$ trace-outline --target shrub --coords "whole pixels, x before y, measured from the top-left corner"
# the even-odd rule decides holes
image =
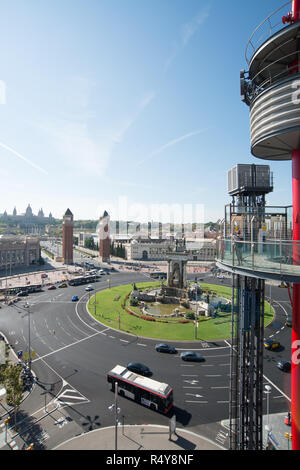
[[[130,305],[133,306],[138,306],[138,299],[136,298],[131,298],[130,301]]]
[[[195,319],[195,314],[192,312],[188,312],[187,314],[186,312],[186,316],[185,314],[186,319],[193,320]]]

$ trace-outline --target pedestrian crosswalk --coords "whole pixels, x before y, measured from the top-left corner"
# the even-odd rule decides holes
[[[88,399],[83,395],[75,389],[71,387],[67,384],[63,389],[61,393],[54,399],[54,403],[58,405],[59,407],[72,406],[76,405],[90,402],[90,400]]]

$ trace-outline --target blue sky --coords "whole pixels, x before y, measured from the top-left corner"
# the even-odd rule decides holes
[[[227,193],[227,171],[238,163],[267,163],[250,156],[249,108],[240,101],[239,72],[246,67],[245,48],[248,40],[257,25],[285,2],[272,0],[253,0],[246,10],[244,2],[213,0],[8,0],[1,2],[0,24],[2,101],[0,105],[0,212],[12,213],[15,205],[19,213],[24,212],[29,202],[35,214],[41,206],[47,215],[50,211],[60,219],[68,206],[76,218],[97,219],[106,208],[113,218],[134,219],[133,208],[139,206],[137,218],[148,220],[151,206],[172,204],[202,206],[205,222],[223,217],[225,204],[231,201]],[[269,162],[274,175],[275,192],[268,197],[268,203],[274,205],[290,205],[292,198],[290,162]],[[126,200],[127,214],[121,211],[120,201]]]

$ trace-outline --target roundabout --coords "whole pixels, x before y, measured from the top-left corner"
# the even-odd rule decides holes
[[[133,303],[130,298],[135,289],[140,293],[159,288],[160,282],[143,282],[135,285],[129,284],[112,287],[98,292],[92,296],[87,303],[87,310],[91,316],[102,324],[120,332],[131,334],[150,339],[180,341],[196,341],[201,340],[206,341],[223,340],[231,338],[231,288],[213,284],[201,284],[201,289],[205,297],[209,297],[211,303],[215,305],[214,312],[211,316],[197,315],[189,308],[185,308],[181,305],[171,304],[162,304],[153,301]],[[265,301],[265,327],[273,321],[274,315],[273,307]],[[214,299],[219,300],[214,304]]]
[[[181,329],[178,339],[168,339],[169,343],[175,346],[179,354],[169,355],[158,353],[154,345],[159,342],[156,334],[146,337],[144,330],[135,328],[140,324],[150,327],[160,327],[159,322],[150,322],[130,315],[121,307],[121,303],[132,290],[133,284],[153,287],[153,282],[141,274],[116,273],[110,276],[109,289],[106,277],[93,285],[97,295],[95,304],[92,292],[85,292],[85,288],[80,286],[54,291],[45,291],[38,295],[32,294],[27,300],[30,305],[32,325],[32,345],[37,354],[31,365],[38,380],[33,392],[22,404],[22,417],[28,416],[23,425],[30,421],[35,422],[34,417],[38,411],[39,422],[49,437],[40,446],[48,449],[53,448],[61,442],[79,433],[111,426],[112,416],[109,410],[113,396],[106,382],[106,374],[117,364],[125,365],[133,361],[139,361],[149,366],[158,381],[166,382],[173,387],[175,400],[174,412],[179,426],[205,435],[214,440],[220,430],[219,422],[228,417],[230,358],[230,342],[225,339],[216,340],[216,329],[223,326],[217,324],[211,334],[212,340],[204,339],[204,327],[198,327],[198,341],[195,341],[195,328],[193,323],[176,325]],[[22,348],[25,352],[28,327],[28,318],[25,311],[16,306],[1,309],[0,328],[16,351]],[[125,398],[120,397],[121,419],[127,425],[144,423],[167,426],[169,417],[164,416]],[[276,399],[272,406],[273,411],[286,409],[286,397],[279,391],[282,387],[280,374],[274,364],[276,353],[268,351],[266,359],[266,372],[271,379],[272,390]],[[266,328],[267,335],[275,334],[281,338],[290,332],[286,328],[276,334],[287,316],[275,306],[280,316]],[[206,359],[206,363],[186,363],[180,359],[180,352],[193,351],[201,353]],[[227,289],[231,293],[230,282],[214,284],[214,288]],[[189,326],[191,339],[184,339],[181,335]],[[64,415],[64,426],[55,425],[52,412],[59,423]],[[281,289],[275,289],[280,294],[285,294],[283,302],[287,301],[287,293]],[[80,300],[74,304],[71,300],[76,293]],[[203,325],[218,319],[208,318]],[[166,327],[176,328],[171,324],[160,324]],[[220,290],[216,291],[221,297],[226,296]],[[96,307],[97,317],[92,317]],[[125,320],[133,322],[125,326]],[[210,279],[213,284],[218,279]],[[280,303],[286,309],[288,305]]]

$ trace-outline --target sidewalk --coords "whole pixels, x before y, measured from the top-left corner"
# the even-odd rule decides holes
[[[169,428],[165,426],[147,425],[126,425],[124,426],[118,426],[117,433],[117,450],[125,450],[129,451],[144,450],[159,450],[182,451],[187,450],[191,451],[200,450],[226,450],[225,448],[206,438],[192,432],[181,429],[177,429],[175,433],[169,441]],[[115,426],[92,431],[73,438],[61,444],[52,450],[115,450]]]
[[[263,445],[265,446],[267,442],[268,438],[268,433],[266,427],[268,426],[271,432],[271,438],[275,438],[276,442],[277,442],[276,446],[277,450],[291,450],[291,440],[284,436],[287,433],[291,434],[291,426],[285,425],[284,420],[285,416],[289,413],[285,412],[283,413],[270,414],[268,419],[267,415],[263,415],[263,424],[262,422],[263,429]],[[229,420],[223,420],[221,424],[223,427],[228,429],[229,424]]]

